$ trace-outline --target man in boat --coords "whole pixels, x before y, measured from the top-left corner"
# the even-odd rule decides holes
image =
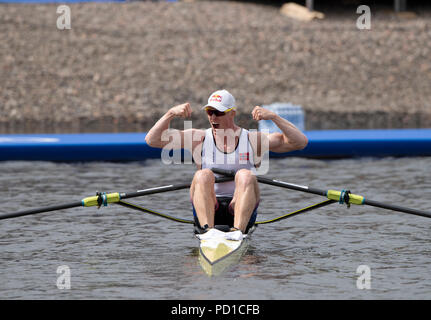
[[[146,136],[146,142],[153,147],[163,148],[168,145],[173,149],[189,149],[198,168],[191,184],[190,193],[195,221],[195,225],[199,233],[203,233],[217,225],[227,225],[231,227],[231,231],[239,230],[243,233],[247,233],[250,227],[255,223],[260,196],[257,180],[252,170],[259,166],[264,153],[269,151],[282,153],[305,148],[308,142],[307,137],[289,121],[268,110],[258,106],[254,108],[251,114],[254,120],[272,120],[283,133],[267,133],[243,129],[235,124],[236,106],[234,97],[226,90],[218,90],[210,95],[208,102],[203,108],[210,124],[210,128],[206,130],[194,129],[182,130],[174,130],[180,138],[169,141],[164,135],[168,132],[171,120],[176,117],[187,118],[191,116],[193,110],[188,102],[172,107],[150,130]],[[234,181],[215,183],[216,176],[210,169],[215,168],[236,171]]]

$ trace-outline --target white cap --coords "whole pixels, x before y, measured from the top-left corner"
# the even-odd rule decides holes
[[[219,111],[223,112],[229,109],[231,109],[236,108],[235,99],[232,94],[231,94],[226,90],[222,89],[224,90],[219,90],[212,93],[208,99],[208,103],[201,109],[205,109],[207,107],[211,107],[216,109]]]

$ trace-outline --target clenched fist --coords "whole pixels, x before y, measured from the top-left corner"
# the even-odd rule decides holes
[[[253,119],[257,121],[262,120],[272,120],[275,115],[274,113],[270,111],[259,106],[256,106],[253,110],[251,114],[252,114]]]
[[[172,107],[170,110],[171,113],[176,117],[186,118],[191,117],[192,111],[191,107],[189,103],[185,103]]]

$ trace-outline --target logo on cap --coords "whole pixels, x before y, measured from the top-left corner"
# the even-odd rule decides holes
[[[219,94],[215,94],[210,98],[210,102],[211,101],[221,102],[222,100],[222,96],[218,95]]]

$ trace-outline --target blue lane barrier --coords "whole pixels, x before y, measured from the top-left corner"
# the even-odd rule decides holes
[[[153,158],[160,158],[161,149],[153,148],[147,145],[145,141],[146,133],[84,133],[82,134],[34,134],[0,135],[0,161],[15,160],[27,160],[64,161],[68,162],[81,161],[138,161]],[[280,154],[271,152],[270,157],[285,157],[290,156],[301,157],[324,158],[373,157],[398,156],[431,156],[431,129],[399,129],[395,130],[335,130],[309,131],[305,132],[309,140],[308,146],[303,150]]]

